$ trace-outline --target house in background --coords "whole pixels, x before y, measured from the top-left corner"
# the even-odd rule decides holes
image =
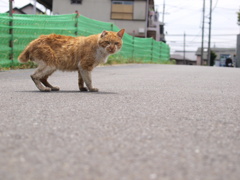
[[[75,13],[76,10],[81,14],[89,18],[101,21],[113,23],[120,28],[124,28],[128,34],[138,37],[152,37],[158,41],[165,41],[163,24],[158,20],[158,14],[155,10],[154,5],[154,0],[93,0],[37,0],[37,2],[43,5],[47,8],[52,9],[52,14],[56,15],[59,14],[68,14]]]
[[[51,11],[52,11],[52,8],[53,0],[35,0],[42,5],[47,9]]]
[[[159,13],[152,8],[152,9],[150,8],[148,12],[147,27],[147,37],[151,37],[156,40],[159,41],[166,42],[165,38],[164,29],[164,23],[163,23],[158,20],[159,18]],[[150,4],[149,6],[151,7]]]
[[[173,60],[175,60],[177,65],[196,65],[196,58],[195,51],[184,51],[186,52],[180,51],[176,51],[172,54],[171,55],[170,59]]]
[[[13,9],[13,13],[16,14],[34,14],[34,5],[33,5],[30,3],[20,8],[14,7]],[[36,9],[36,14],[44,14],[44,12],[37,8]],[[7,14],[9,12],[8,10]]]
[[[225,62],[226,58],[230,56],[233,60],[233,58],[236,53],[236,48],[211,48],[211,52],[212,50],[217,56],[215,60],[215,66],[225,66]],[[200,65],[201,63],[201,48],[198,48],[196,52],[197,60],[197,65]],[[203,57],[204,61],[203,65],[204,64],[206,64],[207,60],[207,49],[204,49]]]

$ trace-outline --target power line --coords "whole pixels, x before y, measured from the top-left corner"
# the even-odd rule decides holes
[[[212,13],[214,11],[217,6],[218,2],[218,0],[217,0],[213,8],[212,9]]]

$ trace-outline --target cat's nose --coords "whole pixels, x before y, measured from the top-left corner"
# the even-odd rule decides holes
[[[110,46],[109,48],[109,52],[114,52],[115,51],[115,47],[114,46]]]
[[[111,48],[110,47],[109,52],[113,53],[111,52],[114,52],[114,50],[115,49]]]

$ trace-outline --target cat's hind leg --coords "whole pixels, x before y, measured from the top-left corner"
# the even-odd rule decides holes
[[[46,76],[41,79],[40,78],[41,83],[47,87],[51,88],[51,91],[58,91],[61,89],[59,87],[53,86],[47,81],[48,77],[54,72],[54,70],[51,74]]]
[[[31,74],[31,77],[35,84],[37,88],[41,91],[48,92],[52,90],[56,90],[58,89],[59,91],[59,88],[55,87],[52,86],[48,83],[47,78],[48,77],[56,70],[56,68],[48,66],[44,63],[39,63],[39,65],[37,69],[36,70],[32,76]],[[43,86],[44,85],[46,86]]]

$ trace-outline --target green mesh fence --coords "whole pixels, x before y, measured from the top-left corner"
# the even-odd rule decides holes
[[[74,14],[52,16],[46,15],[27,15],[13,14],[13,17],[11,17],[7,14],[0,14],[0,66],[5,67],[13,66],[18,64],[17,58],[19,55],[28,44],[30,42],[38,37],[43,34],[49,34],[53,33],[58,34],[73,36],[88,36],[88,35],[101,33],[103,30],[114,31],[119,31],[119,28],[113,24],[94,20],[83,16],[82,15],[78,17]],[[120,58],[121,59],[125,59],[144,62],[151,62],[168,61],[170,56],[170,50],[169,46],[164,43],[155,41],[151,38],[140,38],[131,36],[125,33],[123,39],[124,43],[121,51],[117,54],[112,56]]]

